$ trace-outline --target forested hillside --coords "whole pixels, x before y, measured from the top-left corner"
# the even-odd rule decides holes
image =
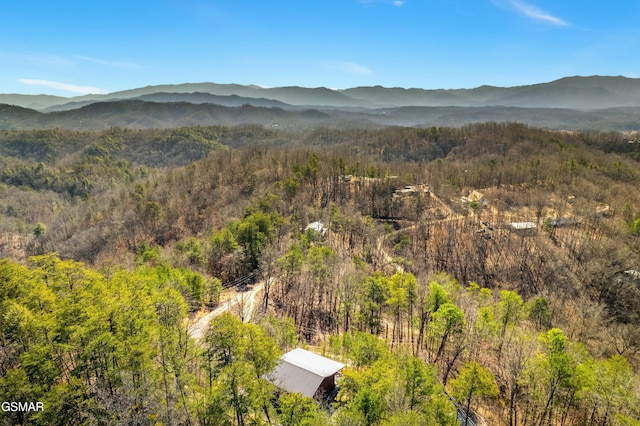
[[[72,109],[47,113],[0,103],[0,130],[45,130],[55,128],[85,132],[107,130],[114,127],[131,130],[166,129],[181,127],[209,126],[213,123],[227,126],[254,125],[298,131],[327,127],[339,129],[377,129],[387,126],[426,127],[455,127],[482,122],[504,121],[525,123],[536,127],[590,131],[627,131],[638,129],[638,106],[614,107],[593,110],[577,108],[534,106],[528,107],[506,105],[474,106],[451,106],[447,103],[437,106],[404,106],[370,109],[354,107],[271,105],[275,101],[249,99],[243,104],[241,99],[210,99],[216,103],[200,102],[195,94],[183,94],[184,100],[173,102],[161,102],[160,94],[154,97],[144,97],[140,100],[116,100],[77,105]]]
[[[457,424],[462,411],[501,425],[640,425],[640,170],[638,135],[539,130],[525,125],[488,123],[459,127],[283,130],[252,125],[146,130],[111,129],[99,132],[56,130],[0,131],[0,381],[1,399],[44,401],[43,413],[1,413],[2,424],[285,424],[388,425]],[[346,364],[335,400],[329,409],[299,395],[277,394],[265,378],[283,352],[301,344]],[[201,340],[189,336],[190,327],[209,310],[223,305],[234,294],[239,308],[215,317]],[[259,302],[248,318],[242,313],[243,293],[260,284]],[[248,275],[255,278],[234,289],[228,284]],[[327,232],[306,228],[313,221],[321,221]]]
[[[607,108],[640,106],[638,99],[640,92],[640,79],[620,76],[604,76],[592,75],[567,77],[544,83],[510,87],[499,87],[486,85],[469,89],[431,89],[371,86],[363,86],[344,89],[329,89],[325,87],[263,87],[252,85],[201,83],[172,84],[149,86],[105,94],[91,94],[69,98],[41,95],[0,94],[0,103],[39,110],[52,111],[68,110],[97,102],[110,102],[130,99],[169,102],[207,103],[237,106],[248,104],[255,106],[275,106],[295,110],[295,106],[342,108],[382,108],[420,106],[427,107],[445,107],[449,106],[470,107],[510,106],[526,108],[564,108],[578,110],[597,110]]]

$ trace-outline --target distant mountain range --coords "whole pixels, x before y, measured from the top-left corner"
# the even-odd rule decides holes
[[[587,77],[569,77],[547,83],[513,87],[482,86],[474,89],[435,90],[374,87],[359,87],[341,90],[321,88],[287,87],[265,88],[253,85],[202,83],[151,86],[101,95],[90,95],[68,98],[45,95],[0,94],[0,125],[0,129],[61,127],[82,130],[95,130],[114,126],[136,128],[252,123],[295,128],[321,126],[373,126],[406,125],[411,126],[456,125],[480,121],[517,121],[550,128],[637,130],[640,126],[640,78],[591,76]]]

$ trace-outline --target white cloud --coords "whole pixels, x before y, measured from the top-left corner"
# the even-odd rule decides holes
[[[78,58],[82,60],[99,64],[111,67],[124,68],[140,68],[140,65],[134,63],[122,62],[110,61],[96,58],[87,56],[78,56]]]
[[[81,86],[72,84],[50,81],[46,80],[30,79],[20,79],[19,82],[23,84],[30,85],[37,85],[46,86],[55,89],[83,95],[86,94],[104,94],[108,92],[103,89],[98,88],[89,86]]]
[[[399,7],[403,6],[405,3],[405,1],[400,0],[396,0],[392,2],[393,5]]]
[[[567,26],[570,24],[568,22],[558,17],[552,15],[546,12],[541,10],[535,6],[524,2],[520,0],[510,0],[511,5],[520,13],[533,19],[539,21],[556,26]]]
[[[74,63],[68,59],[57,55],[41,54],[43,55],[23,55],[22,57],[26,60],[39,63],[47,66],[54,67],[69,67],[74,65]]]
[[[369,75],[373,74],[373,71],[361,65],[355,63],[349,62],[329,61],[324,63],[324,67],[331,69],[346,72],[351,74],[360,75]]]

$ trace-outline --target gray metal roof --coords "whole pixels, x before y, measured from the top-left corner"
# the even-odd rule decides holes
[[[333,375],[343,368],[345,365],[300,348],[298,348],[283,355],[280,362],[272,372],[268,376],[269,381],[281,389],[290,392],[297,392],[310,397],[314,396],[324,379]]]
[[[289,363],[305,369],[323,377],[329,377],[344,368],[344,364],[337,362],[301,348],[297,348],[281,356],[283,360]]]

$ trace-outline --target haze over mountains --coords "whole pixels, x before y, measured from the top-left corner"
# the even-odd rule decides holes
[[[61,127],[82,130],[96,130],[115,126],[133,128],[166,127],[197,125],[252,123],[284,127],[347,126],[369,127],[395,125],[418,126],[455,126],[477,121],[516,121],[543,127],[583,130],[590,129],[637,130],[640,126],[640,78],[591,76],[587,77],[569,77],[547,83],[506,88],[490,86],[467,89],[436,90],[375,87],[360,87],[345,89],[290,87],[265,88],[253,85],[203,83],[151,86],[101,95],[88,95],[69,98],[44,95],[0,94],[0,117],[0,129]]]

